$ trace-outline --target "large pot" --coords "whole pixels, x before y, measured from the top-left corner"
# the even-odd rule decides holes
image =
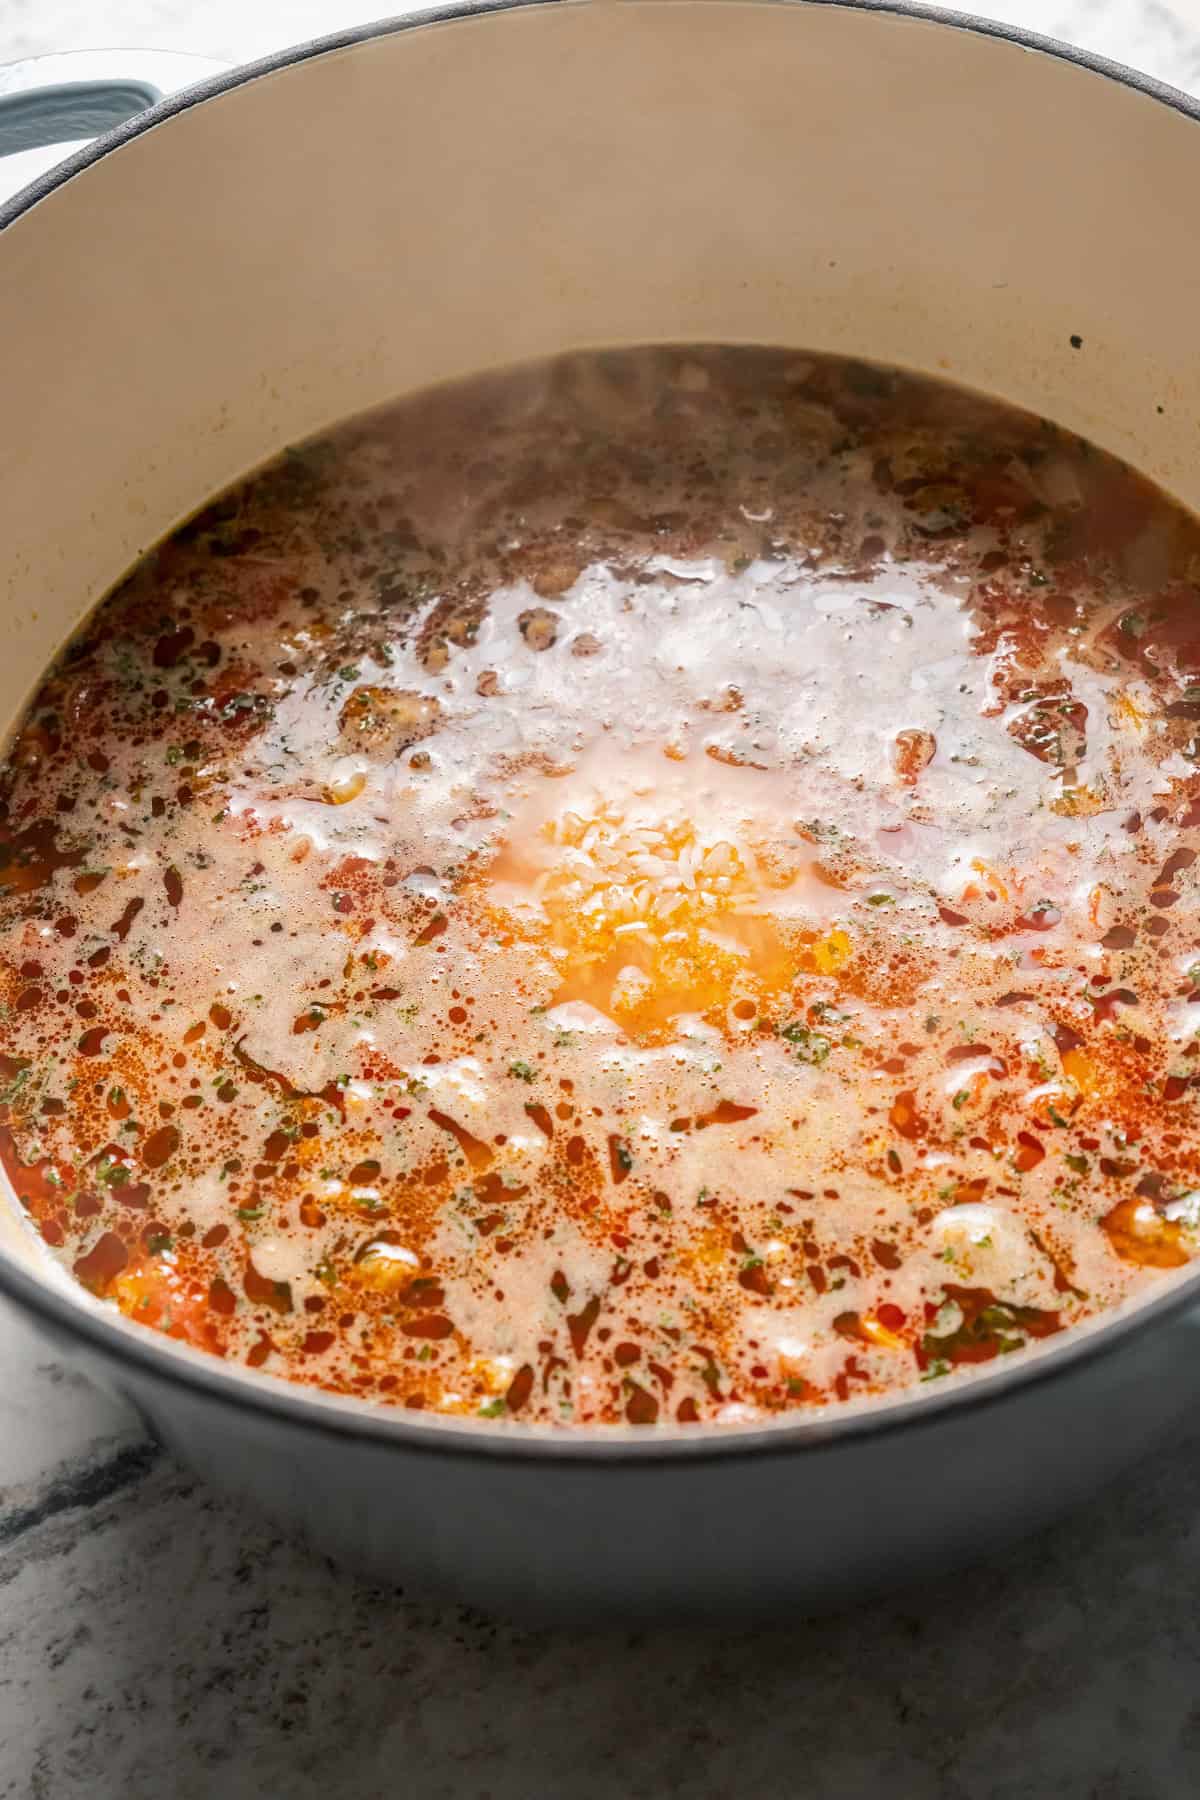
[[[0,152],[135,115],[0,208],[0,607],[5,624],[0,713],[11,722],[58,645],[129,564],[209,495],[284,444],[418,384],[575,346],[678,339],[786,344],[870,356],[946,375],[1052,416],[1136,463],[1186,502],[1200,504],[1200,234],[1193,230],[1200,138],[1191,102],[1125,71],[980,22],[890,7],[728,0],[578,0],[572,4],[462,5],[316,45],[206,81],[137,113],[160,80],[55,79],[56,95],[31,99],[29,74],[0,86]],[[347,1561],[511,1612],[701,1616],[808,1607],[997,1545],[1085,1496],[1196,1402],[1199,1274],[990,1374],[873,1408],[771,1426],[570,1433],[430,1419],[322,1395],[217,1361],[127,1322],[52,1267],[9,1193],[0,1209],[0,1286],[61,1348],[133,1401],[159,1436],[217,1482],[249,1494]]]

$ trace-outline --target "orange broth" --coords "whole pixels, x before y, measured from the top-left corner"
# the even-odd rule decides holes
[[[288,453],[216,502],[142,562],[79,630],[29,707],[0,776],[0,1155],[43,1240],[89,1289],[144,1326],[300,1382],[432,1412],[573,1424],[737,1421],[818,1409],[965,1373],[1159,1284],[1200,1249],[1200,927],[1200,527],[1137,474],[1052,424],[947,385],[841,359],[750,349],[660,348],[570,357],[415,395]]]

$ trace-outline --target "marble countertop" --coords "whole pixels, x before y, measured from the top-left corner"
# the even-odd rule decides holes
[[[1012,1800],[1183,1800],[1200,1790],[1200,1430],[1137,1468],[1083,1512],[1005,1559],[894,1599],[818,1622],[799,1617],[774,1632],[605,1634],[521,1631],[458,1609],[444,1610],[349,1578],[206,1488],[148,1441],[126,1409],[44,1355],[20,1319],[0,1307],[0,1795],[19,1800],[324,1800],[405,1795],[407,1800],[661,1800],[783,1799]],[[52,50],[128,43],[240,59],[370,18],[370,0],[257,0],[0,0],[0,62]],[[1200,0],[979,0],[984,10],[1100,51],[1200,93]]]

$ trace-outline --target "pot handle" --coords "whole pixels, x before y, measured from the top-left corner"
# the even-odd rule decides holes
[[[169,52],[69,52],[38,57],[0,67],[0,207],[53,166],[160,101],[223,71],[228,65],[208,58]]]

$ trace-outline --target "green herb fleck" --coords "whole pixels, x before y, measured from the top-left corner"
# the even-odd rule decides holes
[[[815,1065],[823,1064],[829,1056],[832,1045],[829,1038],[812,1030],[798,1021],[793,1021],[782,1028],[780,1035],[795,1046],[799,1060]]]

